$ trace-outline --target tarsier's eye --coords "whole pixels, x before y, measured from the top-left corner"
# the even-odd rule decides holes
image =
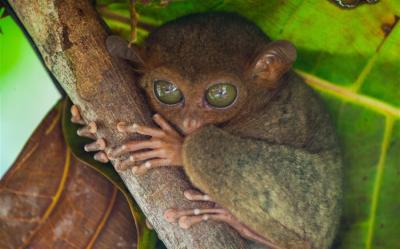
[[[206,92],[206,101],[212,106],[219,108],[223,108],[228,106],[232,104],[235,100],[237,96],[237,90],[235,86],[231,84],[227,83],[219,83],[209,87]]]
[[[154,81],[154,91],[157,98],[163,103],[171,105],[176,104],[182,101],[183,99],[183,95],[182,93],[176,85],[172,83],[165,80],[158,80]]]

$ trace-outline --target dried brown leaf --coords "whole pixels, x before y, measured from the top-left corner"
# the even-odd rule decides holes
[[[76,159],[72,155],[70,150],[66,145],[62,133],[60,120],[61,114],[61,108],[59,106],[50,112],[31,137],[20,155],[9,171],[0,181],[0,248],[58,248],[136,248],[136,230],[134,220],[124,196],[116,187],[100,174]]]

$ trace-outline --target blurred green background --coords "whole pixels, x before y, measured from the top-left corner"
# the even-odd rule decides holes
[[[29,42],[15,22],[10,16],[8,16],[0,19],[0,116],[0,178],[14,161],[34,130],[46,114],[54,105],[60,97],[60,96],[51,79],[35,53]]]

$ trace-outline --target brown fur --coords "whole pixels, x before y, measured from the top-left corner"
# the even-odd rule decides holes
[[[219,13],[190,15],[165,24],[150,34],[144,43],[140,52],[141,56],[145,61],[144,74],[140,82],[147,94],[150,103],[153,109],[165,117],[185,133],[183,123],[185,119],[195,120],[201,127],[207,124],[222,124],[267,103],[269,98],[275,87],[280,85],[279,77],[290,68],[292,61],[284,56],[276,58],[275,68],[280,66],[281,70],[275,79],[270,80],[257,77],[256,68],[257,61],[261,60],[261,56],[278,48],[268,46],[270,41],[259,28],[245,19],[233,14]],[[222,109],[211,108],[204,100],[205,92],[208,86],[220,82],[228,82],[234,84],[238,89],[238,97],[233,105]],[[165,79],[177,85],[185,96],[185,100],[181,105],[169,106],[159,102],[154,96],[152,82],[156,79]],[[257,97],[257,102],[252,98],[247,96]],[[278,44],[282,50],[287,49]]]

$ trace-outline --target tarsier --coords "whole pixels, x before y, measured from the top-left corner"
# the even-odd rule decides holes
[[[119,159],[117,168],[129,168],[137,175],[144,174],[151,169],[166,166],[182,167],[194,186],[200,190],[188,190],[183,194],[187,199],[195,201],[215,201],[215,208],[186,210],[176,207],[165,211],[165,217],[168,221],[178,223],[183,229],[205,220],[215,220],[225,222],[237,230],[245,238],[256,241],[270,248],[301,249],[306,248],[325,249],[331,245],[338,224],[342,191],[341,159],[334,132],[328,117],[315,93],[290,69],[296,58],[296,51],[293,45],[287,41],[270,41],[257,26],[243,18],[233,14],[211,13],[190,15],[170,22],[153,31],[140,47],[128,47],[127,42],[116,36],[109,37],[106,43],[111,54],[130,61],[138,75],[140,85],[145,92],[154,114],[154,119],[158,129],[137,124],[118,123],[117,128],[120,132],[136,132],[150,137],[142,141],[130,141],[118,147],[106,150],[106,142],[102,138],[84,147],[88,151],[99,151],[94,158],[105,163],[110,158]],[[96,124],[91,123],[77,131],[79,135],[95,138]],[[72,109],[73,122],[83,123],[78,109],[75,105]]]

